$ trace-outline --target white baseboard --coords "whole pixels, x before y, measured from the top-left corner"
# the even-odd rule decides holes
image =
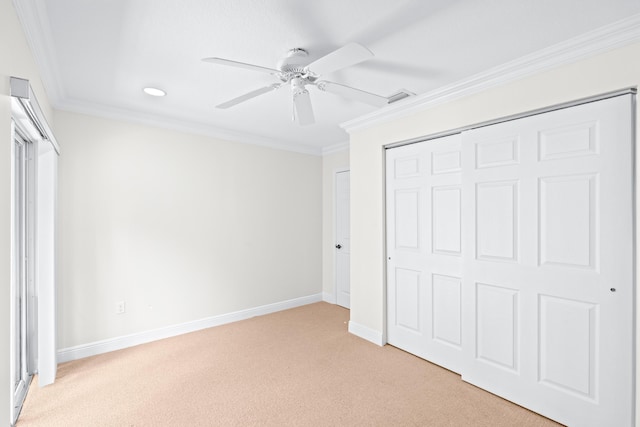
[[[62,349],[57,352],[58,364],[121,349],[208,328],[251,318],[322,301],[324,296],[319,293],[312,295],[298,298],[238,311],[157,329],[99,341]]]
[[[348,331],[352,334],[371,342],[375,344],[380,346],[384,346],[385,344],[383,333],[372,329],[354,322],[350,320],[348,326]]]
[[[336,304],[336,298],[334,294],[332,293],[327,292],[323,292],[322,295],[322,300],[325,302],[333,304]]]

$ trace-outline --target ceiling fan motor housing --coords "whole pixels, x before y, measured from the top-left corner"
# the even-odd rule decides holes
[[[295,48],[287,51],[287,56],[278,62],[277,67],[282,72],[284,81],[288,81],[293,78],[308,74],[305,68],[308,64],[308,53],[305,49],[299,48]]]

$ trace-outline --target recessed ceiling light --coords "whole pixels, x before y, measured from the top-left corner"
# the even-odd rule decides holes
[[[152,87],[145,87],[143,90],[146,94],[157,97],[161,97],[166,95],[166,92],[160,89]]]

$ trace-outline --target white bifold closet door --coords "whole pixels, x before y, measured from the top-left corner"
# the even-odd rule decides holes
[[[560,422],[575,426],[633,425],[634,350],[633,219],[633,96],[624,95],[466,131],[462,134],[387,150],[388,256],[388,342],[462,374],[463,379]]]

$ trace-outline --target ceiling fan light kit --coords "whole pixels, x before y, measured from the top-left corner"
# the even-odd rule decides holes
[[[276,69],[215,57],[202,59],[204,62],[246,69],[258,72],[272,74],[282,81],[247,93],[218,105],[217,108],[228,108],[279,88],[287,84],[291,87],[294,110],[294,120],[301,125],[309,125],[315,123],[315,119],[309,93],[305,86],[316,86],[320,91],[332,93],[341,97],[351,99],[378,107],[386,105],[390,102],[389,98],[337,83],[319,79],[320,76],[329,73],[354,65],[372,58],[374,54],[367,48],[357,43],[350,43],[310,63],[307,63],[308,52],[301,48],[295,48],[288,51],[286,56],[278,62]]]

